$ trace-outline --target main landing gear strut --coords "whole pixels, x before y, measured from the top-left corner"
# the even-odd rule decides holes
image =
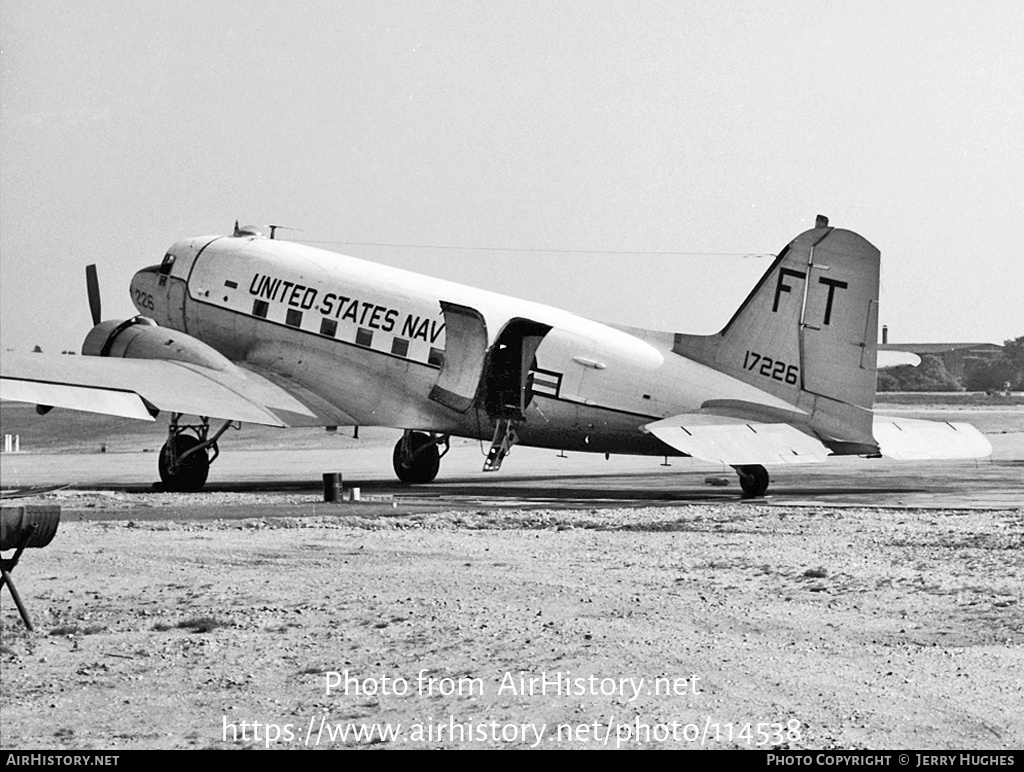
[[[770,480],[768,472],[762,465],[744,465],[734,467],[739,476],[740,483],[745,498],[754,498],[763,496],[769,487]]]
[[[406,430],[396,444],[393,453],[393,464],[395,472],[402,482],[413,484],[419,484],[431,482],[439,472],[440,460],[450,449],[449,440],[451,435],[434,433],[428,434]],[[443,444],[443,451],[438,449]]]
[[[209,437],[210,423],[208,417],[202,416],[199,424],[181,424],[182,413],[172,413],[168,431],[168,439],[161,449],[158,465],[163,488],[170,491],[199,491],[206,482],[210,466],[220,453],[216,442],[228,428],[241,428],[238,422],[227,421],[213,436]]]

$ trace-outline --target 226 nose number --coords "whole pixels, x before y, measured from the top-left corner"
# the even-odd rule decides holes
[[[138,308],[144,308],[150,310],[155,310],[153,296],[140,290],[135,290],[135,303]]]
[[[744,360],[744,369],[751,371],[772,379],[792,385],[796,385],[799,381],[799,367],[795,365],[788,365],[781,361],[770,358],[748,350]]]

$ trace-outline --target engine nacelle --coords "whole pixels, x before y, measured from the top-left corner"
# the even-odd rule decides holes
[[[140,315],[124,321],[108,320],[97,324],[87,335],[82,347],[82,355],[146,359],[160,359],[180,361],[224,371],[234,365],[227,358],[207,344],[182,332],[158,326],[154,320]]]

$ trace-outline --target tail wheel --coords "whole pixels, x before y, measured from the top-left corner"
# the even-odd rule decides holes
[[[200,445],[200,440],[192,435],[180,434],[173,438],[174,445],[172,453],[171,440],[165,443],[161,450],[158,464],[160,477],[166,488],[173,491],[198,491],[203,487],[207,479],[210,465],[209,457],[205,448],[182,458],[186,452]],[[173,464],[175,459],[179,459],[176,469]]]
[[[746,498],[753,498],[763,496],[769,487],[770,480],[768,472],[763,466],[757,465],[748,465],[737,467],[741,487]]]
[[[409,435],[407,443],[405,437],[399,439],[395,446],[393,456],[393,465],[398,478],[403,482],[411,484],[419,484],[431,482],[438,474],[440,463],[440,454],[436,442],[425,434],[416,432]]]

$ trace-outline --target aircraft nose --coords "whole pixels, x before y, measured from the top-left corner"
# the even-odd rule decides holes
[[[139,313],[161,323],[161,304],[159,303],[158,266],[150,266],[140,270],[133,276],[130,287],[132,301]]]

